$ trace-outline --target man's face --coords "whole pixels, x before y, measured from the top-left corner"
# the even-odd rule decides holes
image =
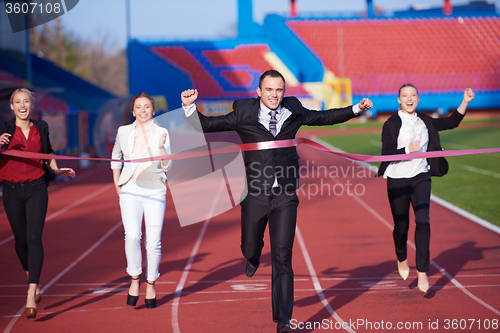
[[[284,96],[285,90],[285,84],[281,77],[276,77],[266,76],[262,81],[261,86],[256,89],[258,95],[261,99],[261,101],[265,106],[271,110],[276,110],[279,106]]]

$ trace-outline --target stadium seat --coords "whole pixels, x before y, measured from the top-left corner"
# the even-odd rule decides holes
[[[286,21],[288,26],[318,55],[328,69],[338,75],[342,72],[353,81],[353,94],[380,93],[394,92],[393,88],[402,82],[402,78],[410,77],[413,81],[418,82],[420,91],[458,91],[468,86],[478,90],[500,90],[500,21],[499,17],[459,18],[444,18],[393,19],[359,20],[332,20],[296,19]],[[339,59],[339,52],[343,53],[343,64]],[[341,34],[342,45],[338,45]]]

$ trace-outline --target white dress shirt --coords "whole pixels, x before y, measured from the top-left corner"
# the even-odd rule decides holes
[[[424,122],[416,114],[410,115],[399,110],[398,114],[401,119],[402,123],[399,133],[397,143],[397,149],[405,148],[406,154],[409,154],[409,145],[413,142],[419,140],[421,149],[417,152],[426,152],[428,148],[429,140],[428,130]],[[429,171],[429,166],[426,158],[419,158],[417,159],[391,162],[384,173],[384,178],[411,178],[421,173]]]
[[[280,106],[276,110],[276,118],[277,122],[276,127],[276,136],[278,135],[284,123],[287,119],[292,113],[291,111],[284,107]],[[258,115],[258,120],[268,131],[271,117],[269,113],[272,110],[268,108],[261,102]],[[182,105],[186,118],[190,116],[196,111],[195,103],[188,106]],[[353,105],[353,113],[356,115],[362,112],[358,104]],[[277,187],[278,185],[276,176],[272,187]]]

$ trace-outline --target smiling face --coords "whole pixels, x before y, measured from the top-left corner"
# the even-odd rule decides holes
[[[32,98],[27,92],[19,91],[14,93],[12,97],[10,106],[14,113],[17,120],[29,120],[31,109],[33,105]]]
[[[133,107],[133,115],[136,119],[136,120],[139,124],[143,124],[147,122],[153,118],[154,112],[154,108],[149,98],[145,97],[140,97],[136,99],[135,99]]]
[[[276,77],[266,76],[262,81],[260,87],[257,88],[258,95],[261,99],[261,101],[265,106],[271,110],[276,110],[279,106],[284,97],[285,89],[285,83],[281,77]]]
[[[413,114],[415,111],[417,107],[419,100],[418,92],[417,92],[416,88],[410,86],[406,86],[401,89],[399,94],[398,101],[400,105],[400,109],[405,113],[409,114]]]

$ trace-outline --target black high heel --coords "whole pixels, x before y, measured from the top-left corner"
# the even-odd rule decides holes
[[[139,296],[133,296],[128,293],[127,298],[127,305],[134,306],[136,306],[137,302],[139,298]],[[140,279],[139,277],[135,278],[131,277],[131,281],[132,280],[136,281]]]
[[[151,299],[149,299],[145,298],[146,309],[147,308],[155,308],[156,306],[156,294],[155,297]],[[148,280],[146,284],[154,286],[155,284],[154,280],[151,284]]]

